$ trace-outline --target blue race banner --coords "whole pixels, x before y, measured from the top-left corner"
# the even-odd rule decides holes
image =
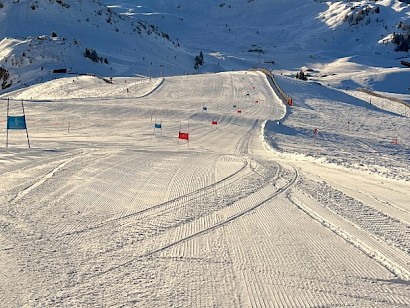
[[[26,123],[25,116],[8,116],[7,121],[7,129],[26,129]]]
[[[157,123],[155,123],[154,128],[162,128],[162,125]]]

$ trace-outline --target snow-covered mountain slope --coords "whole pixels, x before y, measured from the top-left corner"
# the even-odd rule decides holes
[[[39,81],[43,78],[50,79],[49,71],[58,68],[65,68],[74,73],[93,73],[105,76],[121,76],[139,74],[157,76],[245,69],[256,66],[291,75],[301,70],[305,71],[310,79],[343,88],[365,87],[388,92],[409,93],[410,72],[400,61],[410,61],[408,51],[394,51],[399,46],[392,42],[400,34],[407,35],[410,22],[410,9],[407,3],[395,0],[369,1],[271,0],[212,0],[202,1],[180,0],[100,0],[91,2],[71,0],[6,1],[0,0],[0,66],[8,71],[0,74],[0,81],[6,86],[14,87],[22,83],[31,84]],[[87,49],[97,52],[97,63],[83,56]],[[205,60],[195,69],[195,58],[202,50]],[[8,72],[8,81],[3,79]]]
[[[167,59],[166,66],[175,68],[185,61],[192,61],[192,56],[187,57],[167,33],[147,23],[118,14],[97,1],[56,0],[58,1],[40,0],[36,1],[25,1],[1,2],[0,15],[0,66],[10,74],[7,80],[0,77],[4,89],[8,86],[12,88],[20,84],[27,85],[59,76],[51,73],[56,69],[66,69],[68,73],[83,74],[94,74],[106,76],[112,76],[136,74],[149,74],[151,63],[158,63],[159,59]],[[153,73],[160,74],[159,70]],[[161,64],[165,65],[165,60]]]
[[[399,24],[408,25],[410,10],[408,5],[397,0],[367,1],[267,0],[204,1],[164,0],[153,1],[103,0],[107,5],[112,5],[118,11],[124,14],[143,19],[167,29],[172,36],[178,38],[182,46],[205,51],[205,63],[201,69],[207,71],[237,69],[253,66],[264,67],[293,75],[301,69],[310,71],[311,77],[327,84],[345,88],[368,87],[380,90],[407,93],[410,85],[406,80],[410,73],[401,65],[400,60],[408,60],[409,52],[395,52],[396,45],[389,41],[394,33],[405,33],[406,30],[398,28]],[[354,78],[358,72],[362,73],[361,78]]]

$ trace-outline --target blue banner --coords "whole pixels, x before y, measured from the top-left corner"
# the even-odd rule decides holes
[[[162,125],[157,123],[155,123],[154,128],[162,128]]]
[[[26,123],[25,116],[8,116],[7,123],[7,129],[26,129]]]

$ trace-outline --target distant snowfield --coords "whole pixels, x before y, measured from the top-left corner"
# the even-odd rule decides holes
[[[245,69],[252,67],[263,67],[267,69],[294,75],[300,70],[314,69],[314,72],[306,71],[311,75],[310,79],[341,89],[369,88],[378,91],[410,95],[408,84],[410,70],[399,63],[401,59],[409,61],[409,52],[394,52],[395,45],[386,39],[396,32],[401,32],[397,27],[400,21],[408,25],[409,6],[394,0],[378,1],[365,0],[357,1],[315,1],[311,0],[285,1],[260,0],[256,1],[204,1],[200,2],[165,0],[150,1],[144,0],[124,0],[118,1],[102,0],[106,5],[114,6],[117,12],[145,20],[149,23],[158,25],[160,29],[167,29],[172,38],[176,38],[183,48],[190,50],[193,56],[202,50],[205,56],[204,65],[199,68],[199,72],[214,72]],[[378,6],[378,13],[374,12]],[[164,73],[169,74],[169,70]]]
[[[391,93],[410,95],[410,69],[402,65],[400,61],[410,61],[410,52],[395,52],[396,45],[392,43],[393,33],[403,32],[410,22],[410,6],[396,0],[375,1],[371,0],[350,1],[276,0],[237,0],[193,2],[189,0],[123,0],[81,1],[73,0],[57,1],[39,0],[34,3],[27,1],[6,1],[0,9],[0,66],[9,73],[1,77],[1,94],[62,76],[54,73],[54,69],[66,69],[69,74],[93,74],[112,77],[144,75],[156,77],[250,69],[257,66],[295,76],[301,69],[310,74],[309,79],[341,89],[351,89],[362,88]],[[204,56],[204,64],[195,69],[195,58],[201,51]],[[86,55],[87,50],[93,54],[93,61]]]
[[[286,108],[272,89],[264,74],[252,70],[224,73],[158,78],[114,78],[112,83],[93,77],[64,78],[33,86],[0,97],[4,105],[10,97],[10,115],[21,115],[21,99],[25,106],[31,149],[27,149],[25,131],[9,131],[9,149],[0,148],[0,278],[0,298],[5,306],[76,307],[83,306],[182,307],[315,307],[320,306],[405,307],[410,305],[410,143],[408,109],[389,100],[374,97],[370,103],[366,93],[337,90],[276,75],[277,83],[294,98],[295,107]],[[176,139],[179,131],[189,133],[189,141]],[[5,123],[6,115],[1,113],[0,123]],[[0,136],[6,140],[4,124]]]

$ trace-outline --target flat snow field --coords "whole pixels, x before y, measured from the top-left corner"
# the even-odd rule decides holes
[[[407,129],[408,118],[354,104],[344,105],[345,92],[337,96],[322,89],[316,93],[307,88],[311,98],[288,112],[271,87],[263,73],[251,71],[159,78],[114,78],[112,85],[94,77],[62,78],[11,93],[1,101],[5,112],[8,96],[11,115],[20,115],[23,99],[26,115],[31,149],[27,149],[26,132],[19,130],[8,130],[8,148],[0,148],[0,307],[410,307],[410,183],[408,175],[409,136],[402,132],[398,144],[389,144],[395,132],[388,136],[387,146],[371,143],[383,135],[375,128],[384,121],[395,121],[394,129]],[[0,113],[1,139],[6,141],[6,113]],[[350,128],[336,120],[348,118],[341,108],[353,114]],[[380,161],[377,171],[366,165],[367,157]],[[296,93],[298,85],[279,79],[285,88]],[[366,127],[372,132],[366,139],[357,132]],[[177,138],[179,132],[189,133],[189,142]],[[311,129],[320,124],[317,139],[312,138]],[[361,111],[368,117],[360,127]],[[334,98],[334,104],[329,106],[326,96]],[[341,127],[346,127],[339,135],[334,132]]]

